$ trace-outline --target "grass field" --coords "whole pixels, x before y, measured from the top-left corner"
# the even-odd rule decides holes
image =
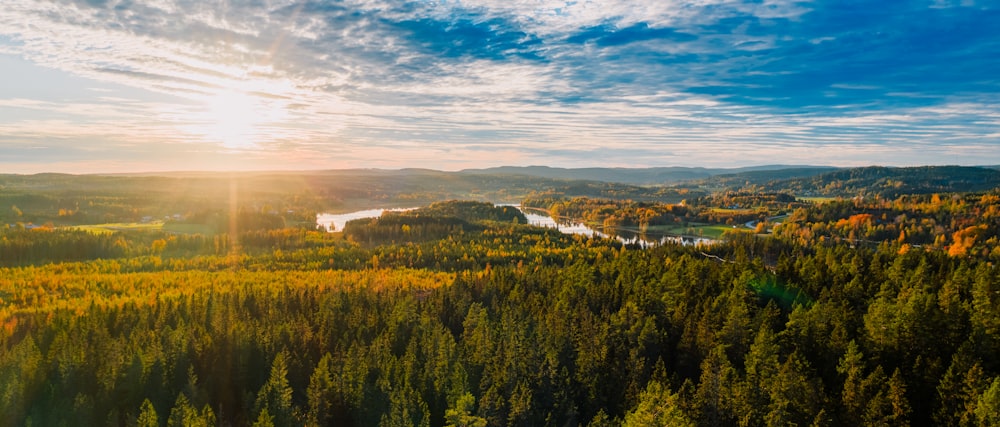
[[[136,230],[158,230],[163,229],[163,221],[155,221],[154,222],[142,223],[109,223],[101,224],[79,225],[68,227],[68,228],[88,231],[96,233],[109,233],[117,231]]]

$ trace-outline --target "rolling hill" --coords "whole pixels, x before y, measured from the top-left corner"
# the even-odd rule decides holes
[[[951,166],[889,167],[871,166],[832,171],[809,177],[773,181],[763,186],[764,191],[785,191],[802,196],[841,196],[876,195],[887,197],[895,197],[902,194],[924,194],[940,192],[970,192],[991,190],[1000,186],[1000,170],[979,167]]]
[[[774,175],[771,179],[813,175],[836,169],[832,167],[812,166],[765,165],[758,166],[735,168],[670,167],[636,168],[561,168],[542,166],[534,166],[518,167],[510,166],[480,169],[468,169],[460,171],[459,174],[478,175],[516,175],[565,180],[584,180],[643,185],[655,185],[672,184],[682,182],[703,180],[722,175],[740,175],[745,174],[767,176]],[[792,175],[788,175],[786,171],[791,171]]]

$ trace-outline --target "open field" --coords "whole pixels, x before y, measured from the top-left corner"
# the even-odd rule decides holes
[[[160,230],[164,228],[164,223],[161,221],[152,221],[154,222],[140,223],[109,223],[101,224],[79,225],[66,227],[72,229],[88,231],[96,233],[111,233],[117,231],[140,230]]]

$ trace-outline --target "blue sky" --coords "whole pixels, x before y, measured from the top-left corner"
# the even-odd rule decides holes
[[[505,165],[650,167],[655,166],[739,166],[776,163],[830,165],[1000,164],[1000,9],[993,1],[795,1],[773,0],[620,1],[478,0],[463,1],[133,0],[6,0],[0,11],[0,172],[107,172],[184,170],[378,168],[424,167],[447,170]]]

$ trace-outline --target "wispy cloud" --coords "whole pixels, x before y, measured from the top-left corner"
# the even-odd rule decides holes
[[[96,89],[69,97],[47,92],[0,88],[0,137],[0,163],[37,159],[38,166],[107,160],[146,166],[184,157],[163,154],[197,148],[206,162],[163,164],[155,169],[210,167],[209,161],[239,167],[402,167],[414,165],[445,168],[514,164],[645,166],[681,164],[732,165],[787,162],[827,164],[1000,163],[1000,55],[1000,33],[992,29],[1000,12],[986,3],[740,1],[736,0],[573,2],[544,0],[411,2],[386,0],[209,2],[190,0],[125,1],[119,0],[12,1],[0,8],[0,54],[60,72],[39,77],[67,86],[71,75],[94,83]]]

